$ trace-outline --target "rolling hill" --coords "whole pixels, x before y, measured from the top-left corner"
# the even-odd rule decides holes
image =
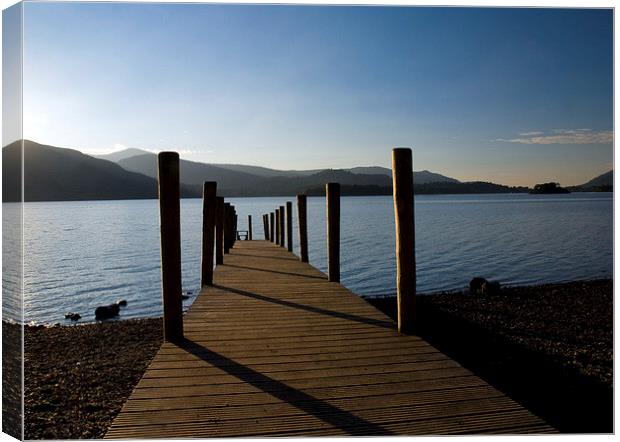
[[[579,186],[585,188],[590,188],[604,186],[613,186],[613,170],[609,170],[611,171],[606,172]]]
[[[24,201],[52,201],[155,198],[157,194],[157,184],[155,179],[144,175],[127,171],[115,163],[86,155],[76,150],[43,145],[25,139],[23,152],[24,170]],[[21,170],[22,153],[21,142],[17,141],[3,148],[2,152],[3,162],[2,172],[3,186],[3,202],[20,202]],[[191,191],[183,188],[182,193],[186,196],[197,196]]]
[[[157,154],[136,149],[127,150],[96,158],[75,150],[43,145],[26,140],[24,146],[26,201],[46,201],[157,198]],[[322,194],[326,182],[341,183],[343,195],[391,195],[391,170],[372,166],[347,169],[332,169],[300,171],[280,171],[261,167],[234,165],[216,165],[180,160],[181,193],[183,197],[200,197],[203,181],[217,181],[219,194],[226,197],[257,196],[292,196],[303,192],[312,195]],[[478,182],[462,183],[457,180],[424,170],[414,173],[415,193],[423,194],[522,192],[529,189],[503,186],[498,184]],[[17,142],[3,148],[3,201],[19,201],[21,145]]]
[[[219,189],[236,190],[240,188],[252,188],[262,182],[264,178],[259,176],[243,172],[234,171],[207,164],[180,159],[180,178],[181,182],[190,186],[196,186],[200,187],[204,181],[217,181]],[[118,161],[118,165],[129,171],[139,173],[154,178],[157,176],[157,155],[150,153],[131,157]]]
[[[235,175],[223,175],[222,169],[243,174],[237,177],[241,180],[247,180],[249,175],[263,178],[306,177],[315,175],[330,169],[294,170],[280,170],[259,166],[235,164],[203,163],[182,160],[181,171],[183,182],[190,184],[200,184],[200,179],[194,179],[195,175],[202,176],[203,172],[216,177],[215,180],[222,181],[222,185],[227,188],[232,187],[228,179],[235,180]],[[148,161],[148,154],[155,158],[155,154],[139,149],[132,148],[96,157],[116,162],[126,169],[155,177],[155,163],[153,157]],[[422,184],[441,182],[459,183],[459,180],[426,170],[414,172],[415,183]],[[339,169],[357,175],[383,175],[391,177],[391,169],[378,166],[359,166],[351,168]],[[216,169],[203,168],[203,166],[209,166]],[[184,169],[187,169],[185,177],[183,179]],[[131,159],[139,156],[141,159]]]
[[[594,178],[583,184],[576,186],[570,186],[566,188],[571,192],[613,192],[613,169]]]

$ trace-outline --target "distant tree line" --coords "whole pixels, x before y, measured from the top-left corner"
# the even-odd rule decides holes
[[[570,193],[569,189],[562,188],[559,183],[553,182],[547,182],[549,183],[536,184],[530,193],[535,194],[563,194]]]
[[[531,190],[527,187],[518,186],[514,187],[507,186],[486,182],[469,182],[463,183],[441,182],[434,183],[414,184],[414,194],[477,194],[500,193],[526,193]],[[392,195],[392,186],[360,185],[341,185],[341,194],[345,196],[384,195]],[[312,196],[321,196],[325,195],[325,189],[323,185],[320,187],[313,187],[306,190],[306,194]]]

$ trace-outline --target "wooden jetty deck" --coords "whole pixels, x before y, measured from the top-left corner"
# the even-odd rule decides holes
[[[182,344],[164,343],[107,433],[106,438],[241,437],[351,435],[423,435],[487,433],[544,433],[555,432],[546,423],[418,337],[398,334],[393,321],[338,283],[328,282],[326,276],[285,249],[267,241],[239,241],[214,272],[214,286],[203,289],[184,319],[185,339]]]

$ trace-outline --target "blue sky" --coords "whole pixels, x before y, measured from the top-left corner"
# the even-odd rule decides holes
[[[130,146],[152,150],[178,150],[183,158],[203,162],[252,164],[283,169],[335,168],[362,165],[390,165],[390,149],[395,146],[413,147],[415,170],[427,169],[465,180],[487,180],[516,186],[552,180],[568,185],[581,183],[613,167],[612,11],[604,10],[280,6],[175,4],[63,3],[26,3],[24,13],[24,138],[98,154]]]

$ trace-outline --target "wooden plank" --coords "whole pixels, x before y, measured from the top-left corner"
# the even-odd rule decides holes
[[[393,321],[339,284],[328,282],[326,276],[271,241],[243,241],[237,243],[214,273],[214,285],[204,288],[185,317],[185,342],[165,342],[108,431],[105,438],[322,436],[327,435],[389,435],[553,432],[553,428],[418,337],[399,334]]]
[[[462,377],[457,387],[453,378],[426,380],[412,382],[408,380],[393,383],[339,387],[324,387],[310,388],[301,390],[319,400],[330,400],[334,398],[345,398],[368,397],[391,394],[404,394],[417,393],[411,398],[421,403],[428,403],[433,402],[440,398],[447,400],[457,400],[461,395],[471,397],[494,397],[502,394],[475,376]],[[238,388],[235,392],[225,391],[220,394],[214,393],[207,395],[178,398],[130,398],[126,405],[126,411],[193,408],[207,406],[239,405],[269,403],[278,403],[279,399],[262,391],[244,386],[247,388]]]

